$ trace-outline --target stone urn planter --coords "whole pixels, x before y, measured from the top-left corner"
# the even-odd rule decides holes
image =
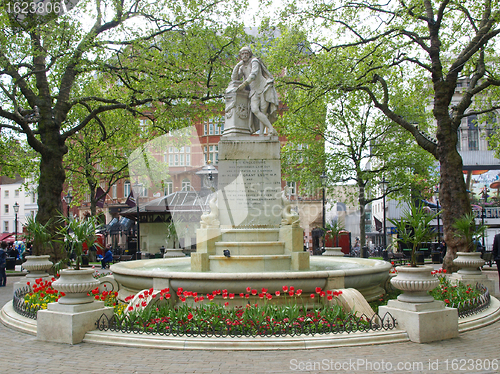
[[[100,282],[93,277],[94,270],[90,269],[83,269],[79,270],[69,269],[65,269],[60,272],[60,278],[52,283],[53,288],[60,292],[64,292],[65,296],[61,297],[57,302],[61,304],[71,305],[92,303],[94,299],[93,296],[88,296],[87,293],[99,286]]]
[[[325,251],[323,254],[323,256],[344,256],[344,254],[341,250],[343,249],[340,247],[325,247]]]
[[[453,261],[454,265],[458,266],[460,268],[458,271],[459,274],[468,275],[481,275],[482,273],[480,267],[484,265],[485,261],[480,257],[482,252],[457,252],[457,257]]]
[[[434,298],[427,293],[439,285],[439,280],[431,273],[434,268],[427,266],[419,266],[415,267],[407,266],[400,266],[396,268],[398,275],[391,279],[391,283],[395,288],[403,291],[403,293],[396,298],[401,302],[416,303],[426,303],[433,302]]]
[[[44,278],[50,275],[46,272],[53,266],[53,262],[49,261],[50,255],[42,255],[38,256],[26,256],[26,261],[21,266],[29,272],[26,276],[28,278]]]

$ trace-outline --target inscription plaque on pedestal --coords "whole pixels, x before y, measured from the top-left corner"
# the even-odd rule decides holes
[[[281,221],[282,212],[280,160],[275,157],[279,152],[279,141],[262,140],[250,138],[245,140],[230,141],[224,140],[219,143],[219,189],[218,196],[219,218],[222,226],[255,226],[278,227]],[[230,152],[235,146],[234,141],[244,146],[238,146],[239,152]],[[246,154],[245,149],[252,150],[253,158]],[[277,151],[272,149],[277,147]]]

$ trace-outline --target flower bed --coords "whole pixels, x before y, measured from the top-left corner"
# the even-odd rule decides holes
[[[439,269],[432,272],[432,274],[436,275],[440,282],[439,286],[429,292],[434,299],[443,301],[447,307],[458,308],[459,319],[478,312],[488,307],[490,300],[490,294],[485,286],[478,284],[474,286],[459,282],[455,284],[450,282],[446,275],[446,269]],[[402,291],[390,288],[386,294],[376,301],[370,303],[371,308],[378,313],[378,306],[387,305],[388,300],[396,298]],[[397,272],[394,267],[391,273]]]
[[[448,307],[457,308],[460,318],[476,313],[486,308],[489,304],[490,300],[490,296],[487,288],[482,285],[478,284],[474,286],[460,282],[456,283],[452,283],[441,273],[437,272],[440,285],[430,292],[434,299],[443,301]]]
[[[168,288],[160,291],[148,290],[126,300],[130,302],[123,314],[115,313],[114,318],[110,321],[104,316],[97,322],[100,330],[180,336],[282,336],[307,335],[359,331],[367,331],[371,329],[393,328],[395,324],[391,317],[386,317],[386,323],[381,323],[379,316],[359,317],[352,313],[345,312],[341,306],[334,303],[327,303],[314,307],[302,303],[299,298],[303,291],[284,286],[282,292],[268,293],[265,288],[259,291],[248,287],[246,293],[236,294],[229,293],[225,290],[215,290],[211,294],[203,295],[178,289],[176,295],[182,303],[179,307],[172,307],[168,301],[173,297]],[[310,300],[319,298],[332,302],[342,291],[324,291],[318,288],[315,293],[308,296]],[[237,307],[229,306],[239,299],[245,305]],[[279,305],[269,302],[280,297]],[[257,298],[261,303],[256,303]]]

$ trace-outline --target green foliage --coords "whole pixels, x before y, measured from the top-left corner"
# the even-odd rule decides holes
[[[409,202],[410,209],[406,209],[403,213],[399,221],[398,220],[390,219],[389,220],[396,228],[398,235],[397,240],[402,243],[411,244],[412,248],[411,253],[411,259],[410,263],[414,268],[416,265],[416,251],[422,242],[426,242],[430,240],[434,234],[429,223],[438,216],[439,212],[432,214],[425,210],[423,206],[416,206]]]
[[[34,216],[29,215],[26,217],[26,221],[23,226],[24,238],[27,242],[31,242],[33,244],[32,249],[32,253],[37,256],[49,253],[53,248],[53,242],[54,236],[49,229],[52,223],[53,222],[49,221],[44,224],[41,223],[36,220]]]
[[[177,127],[185,126],[189,115],[200,110],[202,103],[205,109],[222,109],[221,100],[233,62],[245,36],[237,17],[247,2],[228,1],[182,0],[152,2],[140,0],[121,1],[111,0],[95,1],[79,1],[75,9],[59,17],[45,19],[42,23],[12,26],[2,7],[0,21],[0,75],[2,82],[0,102],[1,131],[8,145],[22,138],[41,159],[26,154],[25,160],[39,160],[39,221],[46,222],[61,210],[61,195],[65,178],[63,163],[70,142],[72,148],[66,160],[66,167],[71,168],[78,155],[83,156],[82,171],[87,171],[91,164],[94,168],[102,159],[104,172],[110,173],[114,166],[112,150],[117,151],[136,140],[121,131],[134,116],[136,120],[154,111],[156,131],[163,134]],[[5,151],[8,166],[14,169],[20,157],[14,152]],[[79,168],[76,164],[69,174],[77,183],[82,181],[76,175]],[[85,175],[86,183],[93,185],[99,175]],[[122,144],[111,136],[119,127]],[[113,111],[128,112],[129,118],[122,114],[114,117]],[[127,157],[127,150],[123,149],[118,158]],[[94,150],[100,146],[102,152],[98,154]],[[79,198],[82,192],[76,191]]]
[[[474,241],[482,238],[486,236],[487,226],[482,224],[476,225],[474,213],[468,213],[459,218],[457,218],[453,224],[453,228],[455,229],[455,235],[460,238],[464,239],[467,244],[467,252],[475,252]]]
[[[67,257],[54,265],[57,273],[67,262],[72,262],[73,257],[75,262],[74,267],[78,271],[82,262],[83,248],[84,242],[89,250],[92,245],[99,246],[101,245],[97,242],[96,243],[98,229],[100,224],[97,218],[93,216],[83,220],[79,220],[70,215],[69,217],[60,216],[60,221],[61,225],[59,228],[58,233],[62,238],[60,242],[64,243],[66,251]]]

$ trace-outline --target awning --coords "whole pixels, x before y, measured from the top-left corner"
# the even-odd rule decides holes
[[[15,240],[14,233],[2,233],[4,234],[0,234],[0,242],[5,241],[3,242],[13,243]]]

